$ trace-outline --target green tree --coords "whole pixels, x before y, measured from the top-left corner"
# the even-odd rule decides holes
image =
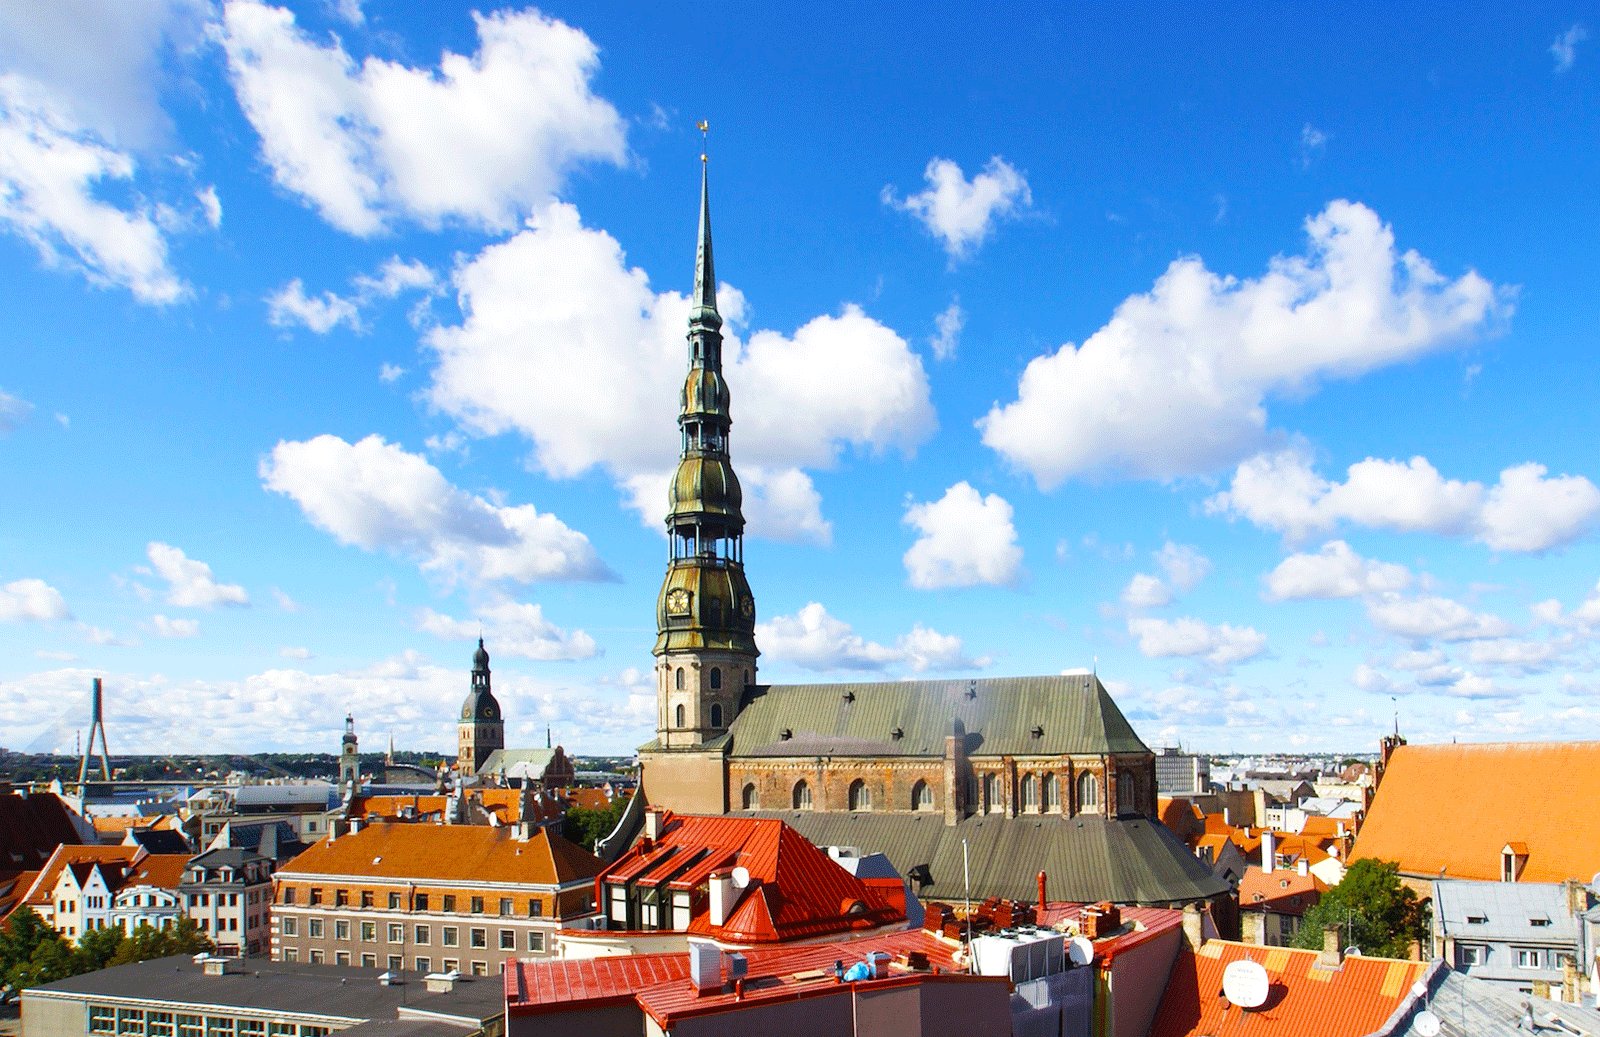
[[[119,965],[182,954],[192,955],[202,951],[209,952],[214,950],[214,944],[199,931],[192,919],[182,916],[174,926],[158,928],[142,923],[135,929],[132,935],[122,941],[109,961],[109,965]]]
[[[124,939],[124,933],[120,926],[109,926],[105,928],[87,930],[79,939],[74,955],[76,973],[95,971],[106,967],[111,961]]]
[[[1325,927],[1333,926],[1341,928],[1341,946],[1355,945],[1366,955],[1395,958],[1409,958],[1413,945],[1426,939],[1429,926],[1428,910],[1413,891],[1400,881],[1397,863],[1362,859],[1351,865],[1340,883],[1322,895],[1321,900],[1305,913],[1302,930],[1295,936],[1294,947],[1321,949]]]
[[[627,797],[618,797],[604,809],[598,810],[575,806],[569,807],[563,821],[563,835],[569,840],[592,852],[597,841],[607,835],[616,827],[628,802]]]
[[[0,984],[14,990],[35,986],[76,974],[73,952],[62,938],[31,908],[24,905],[12,914],[0,932]]]

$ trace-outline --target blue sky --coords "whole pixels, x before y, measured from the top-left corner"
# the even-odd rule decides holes
[[[480,625],[517,745],[554,735],[576,753],[624,752],[652,736],[653,605],[667,549],[661,530],[693,259],[700,119],[708,119],[721,308],[729,322],[734,459],[745,485],[764,680],[790,681],[1051,673],[1095,666],[1147,741],[1209,750],[1370,749],[1394,716],[1413,739],[1599,738],[1600,468],[1595,461],[1600,252],[1600,91],[1592,6],[1563,4],[1431,13],[1090,8],[977,16],[964,5],[776,12],[767,5],[489,7],[368,0],[76,0],[0,10],[0,707],[0,744],[70,750],[94,675],[106,677],[113,750],[333,749],[347,709],[370,745],[447,749]]]

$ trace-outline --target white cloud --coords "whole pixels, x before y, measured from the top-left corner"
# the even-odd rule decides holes
[[[278,291],[267,298],[270,324],[282,328],[302,326],[317,334],[326,334],[343,323],[353,330],[360,330],[361,326],[359,310],[355,302],[327,290],[315,297],[307,296],[301,278],[294,278]]]
[[[1509,296],[1472,271],[1450,281],[1415,251],[1397,252],[1392,231],[1369,207],[1337,200],[1304,224],[1311,245],[1306,256],[1274,258],[1260,278],[1243,279],[1213,274],[1197,256],[1174,260],[1149,292],[1124,299],[1108,322],[1078,347],[1071,344],[1029,363],[1019,382],[1017,400],[994,408],[978,423],[984,442],[1049,490],[1074,474],[1106,472],[1161,479],[1209,473],[1258,447],[1266,430],[1268,397],[1309,395],[1323,379],[1352,377],[1468,339],[1510,312]]]
[[[1153,556],[1164,578],[1137,572],[1123,591],[1121,597],[1123,604],[1131,608],[1148,608],[1164,606],[1172,601],[1176,595],[1193,589],[1211,571],[1212,563],[1193,546],[1176,544],[1168,541]]]
[[[249,605],[249,598],[244,588],[238,585],[216,583],[209,564],[189,557],[180,549],[161,542],[150,542],[147,547],[147,555],[156,574],[169,584],[166,601],[173,606],[195,608],[210,608],[220,605]]]
[[[71,619],[71,614],[63,597],[58,590],[42,580],[34,578],[26,578],[13,581],[0,587],[0,622],[39,621]]]
[[[0,388],[0,434],[9,433],[26,421],[34,409],[33,404]]]
[[[280,649],[279,654],[283,658],[295,660],[308,660],[313,658],[313,654],[308,648],[301,646],[286,646]]]
[[[1559,74],[1568,71],[1575,62],[1577,45],[1587,39],[1587,28],[1581,23],[1575,23],[1551,44],[1549,51],[1555,60],[1554,73]]]
[[[1364,663],[1358,665],[1352,676],[1352,683],[1361,690],[1369,693],[1382,694],[1390,692],[1394,687],[1392,680],[1380,671]]]
[[[1309,123],[1304,123],[1299,138],[1299,155],[1300,165],[1303,170],[1309,169],[1312,164],[1324,153],[1328,139],[1328,134]]]
[[[1164,606],[1172,602],[1172,591],[1161,579],[1144,573],[1136,573],[1121,593],[1121,601],[1130,608],[1151,608]]]
[[[533,441],[533,462],[549,476],[568,479],[599,467],[614,479],[651,528],[658,528],[666,506],[665,480],[678,460],[677,394],[686,370],[684,341],[689,299],[676,292],[655,293],[644,271],[629,267],[618,243],[605,232],[582,227],[576,208],[559,203],[538,212],[523,231],[463,262],[452,276],[464,317],[461,325],[435,327],[424,339],[439,357],[428,393],[430,402],[479,436],[518,432]],[[745,302],[725,284],[718,292],[725,326],[724,367],[735,414],[732,447],[736,467],[752,497],[766,490],[766,505],[746,497],[751,533],[826,539],[815,492],[799,469],[830,467],[845,449],[913,451],[936,427],[929,387],[921,359],[899,335],[850,304],[837,316],[814,317],[791,336],[759,330],[743,341],[730,332],[741,324]],[[538,380],[525,377],[531,367],[542,372]]]
[[[582,630],[569,632],[547,621],[539,604],[505,600],[477,609],[475,620],[458,620],[429,609],[420,610],[417,617],[418,628],[441,639],[467,641],[483,636],[493,652],[542,661],[589,659],[600,653],[592,637]]]
[[[841,671],[879,671],[903,667],[911,672],[942,671],[982,668],[990,665],[989,657],[969,658],[964,653],[961,638],[936,632],[918,623],[890,647],[864,639],[848,624],[830,615],[822,604],[812,601],[791,616],[781,616],[757,625],[756,635],[766,657],[818,672]]]
[[[196,199],[200,203],[203,216],[207,224],[213,229],[219,228],[222,222],[223,212],[221,202],[214,185],[209,185],[196,193]]]
[[[1414,640],[1464,641],[1477,639],[1505,637],[1512,629],[1503,619],[1488,613],[1476,613],[1455,600],[1438,596],[1406,597],[1396,594],[1386,594],[1367,602],[1367,613],[1374,625],[1387,632]]]
[[[1316,554],[1299,553],[1287,557],[1265,577],[1265,597],[1272,601],[1343,598],[1403,590],[1411,584],[1412,575],[1405,566],[1360,557],[1344,540],[1327,542]]]
[[[199,622],[195,619],[174,619],[157,613],[152,618],[151,622],[158,636],[169,639],[189,639],[199,636]]]
[[[424,572],[483,581],[590,580],[611,578],[586,536],[531,505],[502,506],[458,489],[425,459],[373,435],[353,444],[327,434],[302,442],[281,441],[261,463],[260,474],[265,488],[293,498],[308,520],[343,543],[369,550],[385,550],[417,559]]]
[[[902,558],[912,587],[924,590],[981,585],[1005,585],[1015,583],[1021,574],[1022,548],[1018,545],[1012,505],[994,493],[985,497],[964,480],[950,487],[938,501],[914,503],[907,508],[902,522],[917,529],[919,536]]]
[[[923,173],[927,188],[902,200],[892,186],[884,186],[881,195],[884,204],[913,215],[940,240],[952,260],[967,256],[984,242],[999,219],[1014,215],[1032,204],[1031,192],[1024,176],[999,156],[995,156],[969,181],[955,161],[936,157],[930,160]]]
[[[598,49],[583,32],[531,9],[474,16],[479,47],[472,56],[444,52],[437,68],[415,68],[370,56],[358,62],[336,37],[325,46],[298,29],[292,12],[252,0],[229,0],[222,39],[239,102],[260,137],[263,155],[279,184],[308,200],[332,226],[367,237],[405,217],[432,228],[453,221],[501,231],[555,194],[572,168],[589,160],[621,164],[626,157],[625,126],[615,109],[589,89],[598,67]]]
[[[365,14],[363,10],[363,0],[326,0],[328,6],[335,16],[354,26],[359,26],[365,23]]]
[[[1214,626],[1196,618],[1184,617],[1170,620],[1144,617],[1135,617],[1128,620],[1128,629],[1138,640],[1141,653],[1150,658],[1184,657],[1202,658],[1216,666],[1224,667],[1250,659],[1266,650],[1267,637],[1251,627],[1237,627],[1226,623]]]
[[[280,610],[287,613],[298,613],[301,607],[291,596],[279,588],[274,587],[271,592],[275,602]]]
[[[38,83],[15,74],[0,74],[0,222],[31,245],[46,264],[76,267],[93,285],[125,287],[142,303],[169,304],[186,295],[187,288],[168,266],[168,251],[156,208],[141,200],[122,208],[97,195],[103,185],[133,182],[137,166],[130,154],[114,149],[73,119],[58,99]]]
[[[379,376],[380,381],[386,384],[391,384],[396,381],[406,373],[406,368],[385,362],[380,365]]]
[[[1537,552],[1566,545],[1589,531],[1600,517],[1600,489],[1583,476],[1546,477],[1547,468],[1532,462],[1506,468],[1492,488],[1478,482],[1445,479],[1423,456],[1405,462],[1370,458],[1349,466],[1345,482],[1333,483],[1316,474],[1309,452],[1298,446],[1249,458],[1238,466],[1229,489],[1206,500],[1206,512],[1240,517],[1296,541],[1344,523],[1409,532],[1424,531],[1444,535],[1469,536],[1499,551]]]
[[[955,356],[959,346],[960,337],[966,322],[966,315],[959,303],[959,299],[953,298],[950,304],[935,317],[936,333],[929,341],[935,359],[941,361],[949,360]]]
[[[361,297],[392,299],[404,292],[415,292],[434,293],[439,287],[438,277],[431,268],[419,260],[404,261],[398,256],[392,256],[380,268],[376,275],[358,275],[354,282]]]

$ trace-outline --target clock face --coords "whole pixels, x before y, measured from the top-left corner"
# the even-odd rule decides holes
[[[753,598],[747,595],[743,597],[740,603],[740,610],[744,617],[748,619],[754,617],[755,608]]]
[[[692,594],[688,590],[681,588],[674,588],[667,593],[666,600],[666,608],[668,613],[674,615],[685,615],[689,613],[691,608]]]
[[[496,711],[493,706],[486,706],[484,710],[484,716],[488,719],[494,719]]]

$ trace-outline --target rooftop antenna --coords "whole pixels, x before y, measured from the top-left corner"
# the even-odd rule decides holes
[[[99,756],[103,778],[107,782],[112,781],[103,715],[103,693],[102,678],[93,678],[91,706],[91,725],[87,742],[82,751],[78,781],[81,790],[88,773],[91,757],[95,755],[94,747],[96,734],[98,733],[101,747]]]
[[[1394,735],[1398,738],[1399,734],[1398,719],[1398,710],[1397,699],[1395,696],[1391,696],[1391,703],[1394,704]]]

